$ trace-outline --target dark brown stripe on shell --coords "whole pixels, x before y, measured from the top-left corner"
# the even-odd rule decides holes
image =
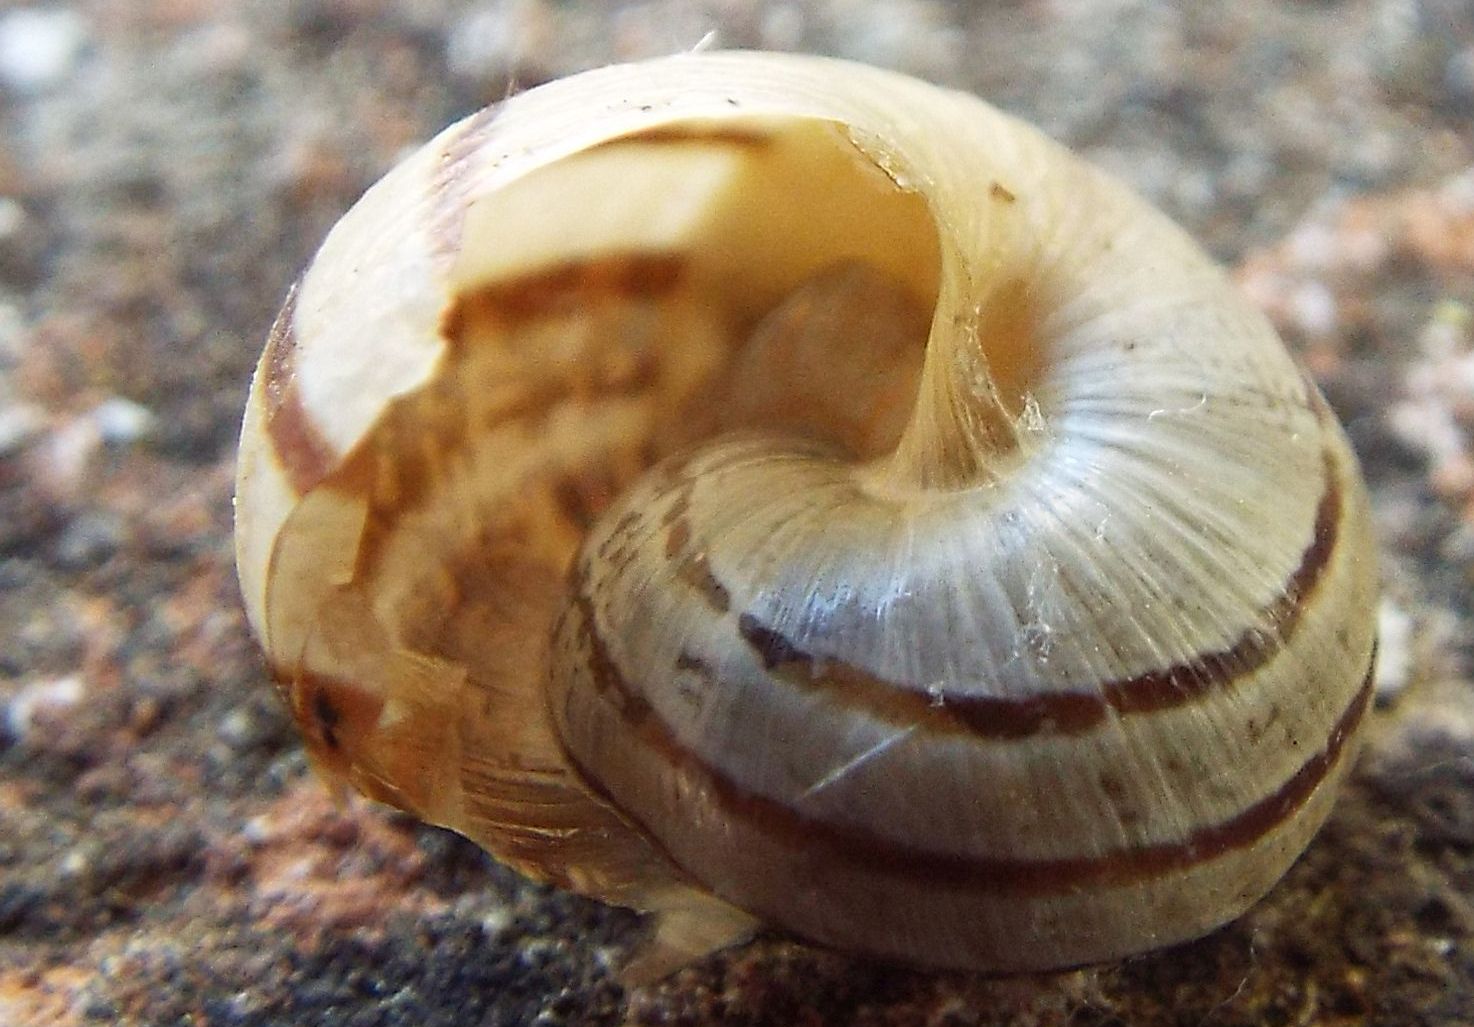
[[[477,316],[511,328],[573,310],[581,304],[617,299],[653,299],[669,294],[682,282],[687,262],[681,254],[653,251],[625,253],[558,264],[506,281],[492,282],[456,299],[442,319],[441,335],[455,344],[463,334],[463,324]]]
[[[596,690],[613,705],[621,721],[632,730],[644,733],[653,709],[648,701],[635,690],[629,687],[595,626],[593,605],[586,595],[586,565],[581,561],[576,561],[570,588],[574,608],[580,617],[581,632],[587,648],[588,669]],[[657,719],[650,732],[652,737],[669,739],[674,746],[674,739]],[[590,782],[598,782],[598,777],[583,774]]]
[[[784,804],[740,786],[683,745],[623,677],[598,632],[580,571],[576,573],[574,601],[581,615],[595,688],[613,704],[630,733],[684,776],[695,790],[709,795],[724,816],[749,822],[756,832],[794,850],[857,867],[864,872],[924,882],[929,886],[1024,895],[1064,894],[1088,887],[1117,887],[1187,869],[1252,845],[1299,811],[1335,767],[1370,703],[1376,652],[1374,643],[1361,685],[1332,728],[1324,746],[1273,792],[1225,821],[1199,828],[1181,841],[1123,849],[1100,855],[1052,859],[983,858],[934,853],[857,828],[837,825],[802,814]],[[570,753],[575,769],[596,789],[603,791],[602,781]],[[651,838],[659,837],[642,825]]]
[[[666,530],[665,559],[675,566],[674,577],[688,587],[710,610],[719,615],[725,615],[730,609],[730,593],[711,571],[707,554],[702,551],[692,551],[693,533],[689,513],[693,484],[688,478],[686,485],[678,492],[674,501],[662,517],[662,525]]]
[[[344,773],[353,752],[373,729],[382,712],[382,696],[350,680],[301,669],[293,671],[273,665],[271,672],[313,756],[337,772]]]
[[[697,677],[708,687],[715,687],[720,685],[720,680],[715,669],[709,662],[694,655],[687,650],[682,650],[678,656],[675,665],[675,671],[693,674]]]
[[[1316,512],[1311,541],[1278,597],[1259,611],[1252,625],[1225,649],[1203,653],[1170,667],[1104,683],[1088,692],[1052,692],[1023,699],[921,690],[885,679],[836,658],[811,654],[749,613],[739,617],[738,631],[767,669],[797,687],[821,689],[849,707],[896,725],[919,725],[931,731],[995,739],[1016,739],[1038,734],[1077,734],[1098,726],[1112,710],[1119,714],[1147,713],[1184,705],[1261,669],[1289,643],[1334,552],[1342,518],[1344,499],[1335,458],[1328,449],[1324,458],[1326,484]]]
[[[697,595],[711,611],[719,615],[727,613],[730,608],[730,593],[711,572],[707,556],[703,553],[699,553],[682,560],[676,571],[676,577]]]
[[[490,323],[510,332],[589,304],[626,299],[657,299],[679,284],[686,266],[680,256],[666,253],[624,253],[552,266],[520,277],[483,286],[447,305],[438,330],[447,345],[440,369],[423,387],[386,405],[365,445],[359,445],[335,482],[370,497],[370,518],[359,546],[355,573],[368,578],[402,517],[433,502],[456,456],[474,445],[474,433],[521,421],[534,425],[566,402],[595,403],[604,400],[639,396],[649,391],[659,370],[651,361],[636,361],[616,375],[598,376],[581,370],[566,376],[545,375],[520,381],[521,389],[484,410],[474,425],[466,416],[458,369],[477,337],[468,327]],[[529,483],[529,489],[547,487],[549,499],[577,525],[580,507],[602,492],[601,504],[613,498],[613,481],[572,481],[564,473],[545,482]],[[603,512],[589,507],[591,517]],[[583,490],[576,498],[569,488]]]
[[[271,446],[293,489],[303,496],[319,483],[337,463],[338,455],[314,422],[304,403],[298,383],[296,364],[297,344],[294,322],[299,283],[294,283],[268,335],[264,360],[261,385],[265,402],[264,424]]]
[[[1335,550],[1341,525],[1344,501],[1338,468],[1328,450],[1324,458],[1326,486],[1316,512],[1311,542],[1278,598],[1260,611],[1257,624],[1243,633],[1233,646],[1160,671],[1146,673],[1127,680],[1106,684],[1103,689],[1107,702],[1121,713],[1147,712],[1179,705],[1263,666],[1290,641],[1302,618],[1303,612]]]

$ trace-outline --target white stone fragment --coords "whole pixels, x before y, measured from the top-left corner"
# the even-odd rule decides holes
[[[39,93],[59,84],[73,69],[86,43],[87,27],[82,17],[73,10],[21,8],[0,16],[0,83],[20,92]]]
[[[82,678],[78,675],[67,675],[62,677],[36,681],[22,687],[4,708],[4,718],[8,734],[18,740],[24,739],[34,725],[37,714],[43,710],[58,711],[68,709],[78,704],[83,699],[84,689]]]
[[[1378,654],[1374,680],[1374,688],[1378,697],[1384,700],[1394,698],[1406,687],[1412,677],[1412,656],[1414,625],[1411,615],[1389,598],[1383,598],[1378,607]]]

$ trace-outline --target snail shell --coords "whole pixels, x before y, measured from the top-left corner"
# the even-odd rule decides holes
[[[1243,911],[1281,876],[1327,815],[1368,701],[1376,572],[1364,490],[1341,428],[1265,322],[1180,231],[1118,184],[979,100],[867,67],[799,56],[711,53],[598,70],[533,90],[451,127],[378,183],[335,228],[285,304],[257,371],[242,436],[237,523],[239,570],[249,617],[318,765],[370,795],[462,832],[526,874],[662,915],[660,941],[682,955],[731,940],[759,918],[824,944],[934,966],[1016,971],[1103,960],[1200,935]]]

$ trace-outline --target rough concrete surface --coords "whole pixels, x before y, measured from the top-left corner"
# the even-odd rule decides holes
[[[0,3],[0,1024],[404,1024],[1189,1025],[1474,1023],[1474,697],[1467,662],[1474,520],[1474,9],[1464,0],[1268,0],[1175,5],[1116,0],[705,2],[554,0],[82,0],[69,4]],[[245,629],[231,563],[230,500],[234,442],[250,369],[287,284],[337,216],[410,146],[452,119],[517,89],[595,64],[691,48],[712,31],[721,45],[805,50],[858,58],[972,90],[1032,120],[1152,196],[1223,260],[1306,360],[1351,431],[1372,487],[1384,558],[1383,659],[1370,741],[1330,824],[1282,884],[1244,919],[1199,942],[1111,967],[1003,981],[879,967],[770,936],[627,994],[613,974],[645,930],[637,917],[523,883],[465,842],[359,800],[336,806],[312,776]]]

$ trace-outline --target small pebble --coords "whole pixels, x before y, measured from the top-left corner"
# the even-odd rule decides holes
[[[64,878],[77,877],[86,872],[90,863],[87,854],[79,849],[75,848],[70,850],[62,858],[58,867],[59,876]]]
[[[255,718],[246,709],[234,709],[222,719],[217,728],[217,734],[221,740],[233,749],[239,751],[249,748],[258,737],[258,728]]]
[[[58,561],[66,568],[80,570],[101,565],[119,549],[123,535],[123,525],[117,515],[96,511],[80,514],[69,523],[58,540],[56,550]]]
[[[156,421],[156,415],[141,405],[121,397],[111,397],[92,409],[89,416],[97,428],[102,441],[114,445],[126,445],[143,437],[149,432]]]
[[[33,452],[36,459],[36,482],[50,498],[66,501],[73,500],[80,494],[90,475],[94,458],[100,449],[101,441],[97,426],[86,417],[66,420],[36,446]]]
[[[1412,659],[1413,619],[1407,612],[1391,600],[1384,598],[1378,607],[1378,639],[1377,662],[1374,678],[1374,687],[1377,698],[1384,702],[1392,701],[1407,687],[1412,675]]]
[[[60,84],[74,68],[86,42],[87,28],[81,16],[70,10],[20,8],[0,16],[0,83],[22,93],[38,93]]]
[[[8,735],[15,739],[24,740],[34,725],[38,712],[58,712],[75,706],[82,700],[84,693],[83,681],[79,675],[68,675],[63,677],[34,682],[23,687],[4,707],[4,719]]]
[[[452,74],[470,81],[483,82],[516,72],[525,67],[539,68],[555,59],[558,35],[557,11],[540,0],[517,0],[491,9],[480,9],[459,19],[449,30],[446,41],[446,63]]]
[[[1338,319],[1336,298],[1324,284],[1318,281],[1302,282],[1292,295],[1291,301],[1294,318],[1299,328],[1309,336],[1325,336],[1333,334],[1336,330]]]

